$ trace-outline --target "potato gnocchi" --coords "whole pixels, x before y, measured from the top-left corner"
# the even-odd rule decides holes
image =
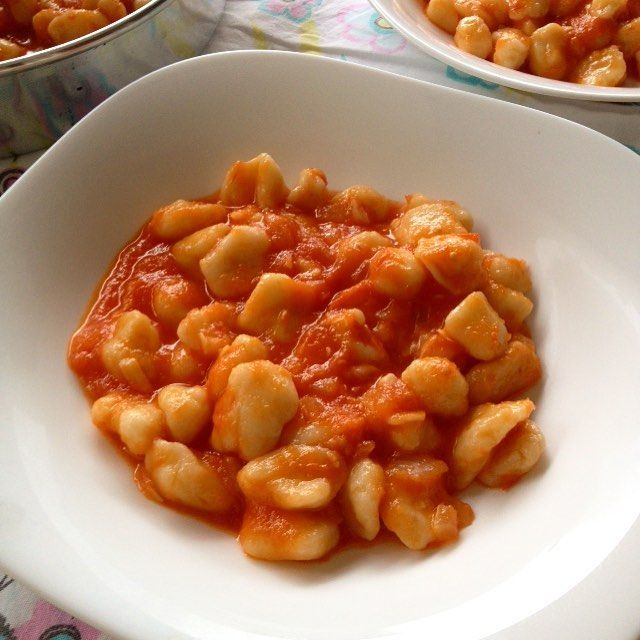
[[[69,42],[102,28],[122,18],[143,6],[149,0],[3,0],[0,4],[0,61],[16,58],[26,54]]]
[[[249,556],[267,560],[314,560],[350,541],[394,538],[410,549],[422,550],[453,542],[473,520],[472,509],[458,495],[476,480],[488,487],[506,489],[536,465],[544,450],[544,436],[531,418],[535,404],[522,394],[539,382],[543,371],[526,322],[533,309],[530,277],[526,262],[483,249],[470,214],[456,203],[413,194],[398,203],[361,184],[338,192],[329,190],[323,171],[306,168],[291,191],[272,157],[263,154],[247,162],[234,163],[216,194],[199,200],[179,200],[160,209],[122,251],[102,283],[96,300],[69,344],[69,363],[92,402],[91,420],[136,466],[134,476],[145,496],[238,533],[239,544]]]
[[[423,0],[425,15],[433,24],[453,36],[454,43],[460,50],[509,69],[520,70],[545,78],[601,87],[634,86],[640,77],[640,2],[634,0]]]

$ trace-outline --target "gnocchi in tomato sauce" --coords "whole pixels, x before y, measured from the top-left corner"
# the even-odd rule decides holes
[[[295,187],[289,190],[274,159],[264,154],[231,167],[218,193],[200,200],[179,200],[157,210],[135,238],[123,248],[100,287],[96,300],[69,344],[69,363],[92,402],[91,417],[96,427],[112,439],[136,466],[134,476],[145,496],[234,531],[247,555],[266,560],[310,560],[323,557],[346,540],[372,541],[385,533],[418,551],[450,543],[473,521],[473,509],[458,496],[475,480],[491,488],[508,488],[535,465],[544,451],[544,438],[532,418],[534,403],[522,395],[541,379],[541,365],[526,323],[532,310],[530,274],[524,261],[483,249],[470,214],[456,203],[413,194],[398,203],[361,184],[336,192],[328,189],[325,174],[316,168],[303,170]]]
[[[144,5],[149,0],[0,0],[0,61],[16,58],[57,45],[63,44],[84,36],[120,19]]]
[[[455,45],[461,50],[509,69],[522,70],[541,77],[595,86],[612,87],[624,85],[627,80],[637,84],[640,77],[640,0],[421,0],[426,17],[436,26],[452,35]]]

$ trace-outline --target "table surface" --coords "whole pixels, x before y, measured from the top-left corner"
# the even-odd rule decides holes
[[[329,56],[375,67],[407,76],[528,106],[570,119],[604,133],[640,154],[640,103],[615,104],[569,101],[534,95],[498,86],[459,72],[431,58],[408,43],[364,0],[227,0],[225,13],[206,51],[213,52],[246,49],[277,49]],[[0,640],[108,640],[104,634],[42,600],[8,576],[0,575]],[[0,194],[4,192],[41,153],[0,161]]]

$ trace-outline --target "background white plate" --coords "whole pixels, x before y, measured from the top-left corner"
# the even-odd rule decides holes
[[[633,102],[640,101],[640,85],[621,87],[596,87],[549,79],[516,70],[505,68],[462,51],[455,46],[452,36],[431,23],[424,14],[422,0],[369,0],[371,5],[388,20],[390,24],[415,45],[442,62],[471,75],[502,85],[520,90],[571,99],[610,102]]]
[[[127,88],[95,110],[39,160],[0,202],[0,330],[1,334],[0,559],[6,570],[67,610],[109,632],[132,640],[244,638],[262,634],[293,638],[339,639],[386,636],[478,639],[509,629],[496,637],[631,640],[640,630],[640,525],[633,525],[640,512],[640,389],[639,251],[640,159],[621,145],[579,126],[539,112],[326,59],[283,53],[243,52],[202,57],[163,69]],[[472,491],[467,496],[478,516],[457,544],[435,554],[419,554],[397,546],[344,552],[327,562],[308,565],[275,565],[247,560],[232,537],[145,500],[137,491],[128,468],[90,424],[88,406],[65,362],[66,343],[105,267],[153,209],[173,199],[211,193],[232,161],[253,156],[267,150],[280,162],[290,185],[304,166],[325,168],[333,188],[365,182],[396,198],[419,189],[432,196],[457,199],[474,213],[486,245],[530,261],[536,289],[534,328],[546,371],[537,418],[548,439],[548,457],[538,470],[510,492]]]

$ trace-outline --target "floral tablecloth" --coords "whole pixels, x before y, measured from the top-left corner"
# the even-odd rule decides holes
[[[364,0],[227,0],[225,14],[208,48],[210,52],[244,49],[280,49],[334,57],[364,64],[412,77],[525,105],[574,120],[608,135],[640,153],[640,103],[626,104],[609,104],[565,101],[533,95],[495,85],[459,72],[432,59],[409,44]],[[0,640],[106,640],[105,635],[41,599],[10,577],[0,575]],[[0,162],[0,194],[10,187],[26,168],[42,154],[35,153]]]

